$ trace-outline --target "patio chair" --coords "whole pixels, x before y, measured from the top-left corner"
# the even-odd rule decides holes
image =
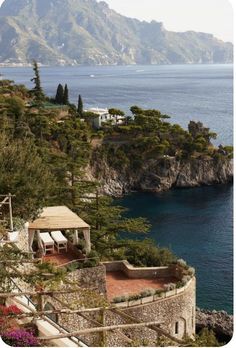
[[[40,233],[40,238],[42,242],[44,250],[45,255],[48,252],[53,252],[54,254],[54,244],[55,246],[54,240],[53,240],[48,232],[44,232],[46,233]]]
[[[51,235],[54,241],[55,241],[55,245],[57,249],[58,253],[60,253],[60,250],[65,250],[67,252],[68,241],[64,235],[63,235],[61,231],[55,231],[51,232]]]

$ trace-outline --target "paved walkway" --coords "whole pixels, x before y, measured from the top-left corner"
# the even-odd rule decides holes
[[[162,289],[166,283],[171,283],[176,282],[176,278],[161,278],[147,279],[143,278],[139,279],[131,279],[126,276],[123,272],[118,271],[116,272],[107,272],[106,278],[107,286],[107,291],[108,299],[111,300],[116,297],[126,295],[124,296],[135,294],[137,294],[146,289]]]

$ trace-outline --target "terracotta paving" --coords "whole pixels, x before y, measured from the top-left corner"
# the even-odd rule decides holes
[[[107,272],[106,278],[108,299],[111,300],[115,297],[127,295],[137,294],[146,289],[159,289],[163,288],[165,284],[170,283],[174,283],[178,280],[172,277],[168,278],[161,278],[147,279],[143,278],[137,279],[131,279],[126,276],[123,272],[118,271],[114,272]]]
[[[45,255],[44,257],[43,255],[43,261],[49,262],[53,263],[57,265],[61,265],[66,264],[72,261],[80,259],[84,259],[84,256],[76,249],[70,246],[69,247],[67,252],[63,251],[61,251],[59,255],[57,252]]]

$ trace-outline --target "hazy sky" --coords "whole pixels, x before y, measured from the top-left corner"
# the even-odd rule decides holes
[[[157,0],[105,0],[110,6],[110,7],[123,14],[132,17],[149,21],[153,19],[164,23],[166,29],[176,31],[192,30],[206,32],[214,34],[217,37],[226,41],[233,41],[233,10],[231,4],[233,0]]]
[[[217,37],[226,41],[233,41],[233,12],[231,4],[234,0],[105,0],[111,7],[120,13],[128,16],[149,21],[153,19],[163,22],[167,30],[179,31],[192,30],[206,32],[214,34]],[[0,0],[0,4],[4,1]]]

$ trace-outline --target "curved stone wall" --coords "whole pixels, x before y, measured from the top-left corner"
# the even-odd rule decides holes
[[[196,281],[193,277],[183,292],[173,296],[157,300],[156,302],[120,309],[124,313],[129,315],[141,321],[146,322],[156,321],[160,322],[160,327],[176,338],[181,339],[186,335],[190,337],[193,337],[195,333],[195,321],[196,299]],[[142,343],[143,338],[148,345],[156,345],[158,338],[158,333],[148,328],[140,328],[138,329],[132,329],[132,332],[123,330],[122,332],[131,339],[135,341],[138,340]],[[105,321],[106,325],[110,325],[127,324],[129,321],[117,312],[109,312],[111,311],[105,313]],[[123,343],[120,336],[118,336],[114,333],[107,333],[107,340],[106,342],[107,346],[127,346],[127,343],[124,339]]]

